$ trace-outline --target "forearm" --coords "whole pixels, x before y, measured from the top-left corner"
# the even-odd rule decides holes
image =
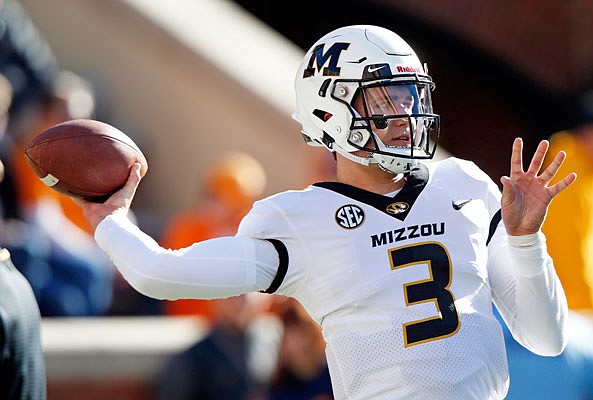
[[[566,335],[565,322],[567,311],[567,304],[565,295],[554,269],[553,263],[546,250],[545,237],[539,232],[533,242],[525,247],[518,247],[523,245],[510,238],[514,244],[509,244],[506,259],[499,259],[494,273],[492,285],[495,302],[513,335],[516,340],[534,353],[542,355],[557,355],[564,349],[567,339]],[[507,264],[506,269],[502,264]]]
[[[266,242],[243,237],[230,237],[208,240],[180,250],[170,250],[162,248],[150,237],[122,216],[111,216],[102,221],[95,232],[95,237],[99,245],[110,257],[124,278],[137,290],[147,296],[159,299],[200,298],[204,299],[223,298],[267,288],[274,276],[273,272],[277,265],[277,255],[271,245]]]

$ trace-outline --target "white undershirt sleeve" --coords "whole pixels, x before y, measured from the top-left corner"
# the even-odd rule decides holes
[[[525,347],[536,354],[552,356],[560,353],[566,345],[567,339],[566,325],[567,303],[563,289],[554,269],[553,262],[547,252],[545,238],[541,232],[528,238],[508,238],[504,229],[498,229],[489,247],[489,274],[494,301],[500,313],[515,339]]]
[[[249,292],[267,289],[273,280],[279,263],[278,254],[270,242],[246,237],[223,237],[196,243],[189,247],[178,250],[164,249],[153,239],[122,215],[111,215],[103,220],[98,226],[95,232],[95,238],[102,250],[106,252],[127,282],[139,292],[152,298],[173,300],[183,298],[197,298],[202,299],[225,298]]]

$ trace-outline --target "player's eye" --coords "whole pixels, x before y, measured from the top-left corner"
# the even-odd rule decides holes
[[[393,112],[393,106],[388,102],[383,102],[385,103],[380,103],[375,105],[374,115],[375,114],[392,114]]]

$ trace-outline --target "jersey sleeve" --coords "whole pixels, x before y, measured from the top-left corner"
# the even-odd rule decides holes
[[[274,279],[279,262],[279,256],[271,242],[245,237],[221,237],[200,242],[179,250],[164,249],[153,239],[122,215],[111,215],[103,220],[96,229],[95,238],[100,247],[107,253],[124,278],[139,292],[152,298],[174,300],[182,298],[196,298],[203,299],[224,298],[254,291],[266,290]]]
[[[250,212],[244,217],[239,226],[237,236],[265,240],[274,240],[286,250],[284,270],[279,269],[275,275],[275,293],[294,297],[298,292],[306,272],[301,266],[307,264],[305,260],[309,260],[307,250],[303,246],[296,228],[292,224],[287,216],[298,204],[299,196],[294,192],[292,196],[277,196],[256,202]]]
[[[566,345],[567,337],[565,326],[565,320],[568,312],[565,294],[554,268],[553,262],[547,251],[545,237],[541,232],[537,234],[536,242],[525,248],[516,247],[509,244],[509,238],[500,219],[488,246],[488,271],[493,301],[499,311],[515,340],[535,354],[550,356],[560,354]]]
[[[490,177],[471,162],[461,163],[465,172],[473,178],[485,183],[484,199],[490,220],[487,242],[488,250],[487,268],[493,301],[515,339],[526,348],[539,355],[558,355],[566,345],[565,318],[567,311],[566,297],[555,271],[552,259],[548,254],[544,235],[540,231],[532,245],[522,248],[511,245],[501,217],[501,193],[499,188]]]

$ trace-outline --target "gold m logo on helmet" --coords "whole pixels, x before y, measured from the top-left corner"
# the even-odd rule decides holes
[[[386,212],[390,214],[395,215],[405,212],[410,208],[409,204],[404,202],[394,202],[396,203],[389,204],[386,208]]]

